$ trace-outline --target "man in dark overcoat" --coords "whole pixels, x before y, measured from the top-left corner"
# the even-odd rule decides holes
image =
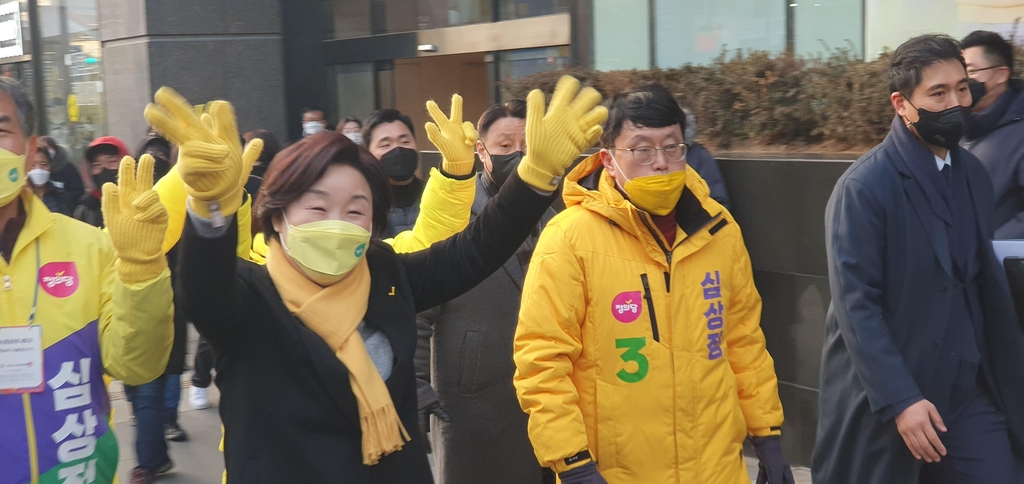
[[[832,302],[828,311],[820,379],[819,421],[812,467],[814,482],[826,484],[1015,483],[1014,468],[1024,456],[1024,335],[1014,310],[1004,270],[993,254],[993,187],[979,160],[958,145],[966,129],[965,110],[972,104],[968,78],[958,42],[946,36],[928,35],[908,40],[893,53],[887,75],[896,116],[887,139],[855,162],[837,183],[826,209],[826,241]]]

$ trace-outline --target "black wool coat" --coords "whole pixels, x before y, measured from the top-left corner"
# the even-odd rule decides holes
[[[221,392],[220,412],[225,428],[225,459],[229,483],[335,483],[358,484],[432,483],[433,479],[417,427],[417,398],[413,362],[416,345],[416,313],[443,303],[466,292],[500,267],[530,234],[554,197],[541,195],[514,175],[486,209],[465,231],[426,250],[410,254],[395,254],[389,246],[374,241],[366,253],[371,275],[370,302],[363,321],[387,335],[395,356],[394,368],[386,383],[400,418],[412,438],[401,450],[382,458],[376,466],[362,464],[360,418],[346,368],[323,339],[288,312],[266,268],[240,260],[235,256],[237,225],[222,236],[209,239],[199,236],[190,222],[186,225],[180,262],[178,291],[182,293],[188,318],[221,354],[216,382]]]

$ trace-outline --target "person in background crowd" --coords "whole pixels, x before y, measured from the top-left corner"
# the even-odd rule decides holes
[[[26,167],[29,183],[32,190],[44,203],[51,212],[71,216],[73,205],[66,192],[62,189],[55,186],[51,179],[52,175],[49,151],[46,147],[40,146],[36,151]]]
[[[132,472],[130,484],[151,484],[157,476],[170,472],[174,466],[169,454],[167,441],[182,442],[189,440],[188,434],[178,424],[178,407],[181,396],[181,376],[184,371],[187,340],[187,321],[179,296],[175,294],[173,321],[174,331],[170,354],[163,374],[150,382],[136,386],[125,384],[125,392],[132,407],[132,412],[135,419],[135,452],[137,464]],[[167,256],[172,285],[177,281],[176,267],[179,250],[176,246]]]
[[[78,168],[68,160],[67,150],[61,146],[51,137],[47,136],[39,137],[39,144],[47,149],[50,159],[51,174],[50,179],[51,183],[56,187],[63,190],[68,196],[71,201],[78,201],[85,192],[85,188],[81,174]]]
[[[401,232],[408,230],[413,226],[420,211],[420,199],[423,192],[424,182],[414,175],[419,163],[418,149],[411,119],[399,111],[392,109],[383,109],[373,113],[367,118],[363,131],[364,146],[382,162],[387,171],[394,198],[394,202],[387,221],[388,225],[383,234],[384,238],[392,237]]]
[[[302,117],[303,137],[309,136],[318,133],[327,129],[327,123],[325,111],[321,108],[317,106],[308,106],[302,109]]]
[[[684,135],[687,145],[687,152],[686,161],[687,165],[699,174],[709,186],[711,197],[727,209],[731,208],[728,193],[717,161],[708,150],[695,139],[697,131],[696,118],[689,109],[683,108],[686,116],[686,131]]]
[[[351,139],[355,143],[361,145],[363,144],[362,131],[362,124],[360,120],[352,115],[341,120],[338,126],[338,131]]]
[[[774,366],[761,329],[761,299],[755,287],[749,257],[737,222],[710,195],[707,185],[687,164],[686,117],[667,89],[655,84],[630,90],[611,98],[600,151],[585,160],[568,174],[562,194],[567,206],[541,233],[525,279],[514,343],[515,385],[522,408],[529,414],[529,435],[540,463],[554,470],[565,484],[674,483],[731,484],[750,481],[740,452],[747,437],[760,460],[759,482],[794,484],[792,473],[781,451],[783,413]]]
[[[1024,442],[1024,335],[1017,320],[1002,264],[997,261],[992,248],[994,199],[992,184],[979,160],[958,145],[967,128],[965,113],[972,101],[966,64],[958,41],[943,35],[924,35],[908,40],[892,53],[887,75],[895,116],[887,139],[856,161],[838,181],[826,208],[826,243],[831,291],[820,374],[819,417],[812,467],[813,481],[832,484],[948,483],[969,484],[1020,482],[1013,476]]]
[[[596,106],[601,96],[589,87],[576,99],[579,83],[562,81],[545,116],[543,99],[533,95],[530,144],[523,162],[489,207],[462,233],[414,254],[400,255],[374,241],[386,225],[389,203],[387,173],[371,154],[337,133],[318,133],[285,149],[270,168],[255,212],[264,219],[271,245],[266,267],[240,262],[234,254],[237,234],[233,213],[243,198],[237,176],[245,174],[245,155],[196,152],[178,160],[191,197],[189,220],[184,233],[181,289],[194,322],[225,355],[217,383],[223,392],[227,481],[297,482],[418,483],[433,482],[429,466],[417,435],[404,430],[416,426],[416,398],[412,359],[415,348],[415,310],[436,306],[458,296],[499,268],[526,239],[550,203],[561,175],[583,149],[600,137],[605,111]],[[186,137],[205,129],[184,102],[162,104],[168,126],[147,109],[147,116],[158,128],[174,130],[171,119],[188,119]],[[471,152],[476,133],[444,126],[444,145]],[[210,112],[218,131],[202,133],[209,140],[230,130],[230,107],[215,103]],[[236,142],[225,134],[218,142],[230,147]]]
[[[512,359],[512,342],[516,326],[521,288],[529,259],[541,230],[556,213],[549,207],[532,233],[503,267],[469,292],[449,302],[418,315],[419,342],[416,355],[419,400],[421,419],[432,413],[437,415],[432,430],[434,455],[439,481],[447,484],[504,483],[513,484],[554,483],[554,475],[537,464],[527,432],[527,417],[519,407],[512,381],[515,369]],[[519,165],[526,151],[526,103],[519,99],[487,108],[477,123],[480,137],[476,144],[476,151],[485,169],[476,176],[477,189],[472,211],[473,218],[481,214]]]
[[[137,154],[137,158],[141,158],[145,153],[150,155],[155,159],[154,176],[156,182],[169,172],[171,165],[170,158],[172,151],[171,143],[164,138],[159,136],[152,136],[144,141]]]
[[[152,382],[139,386],[126,385],[125,389],[131,403],[136,421],[135,442],[138,465],[133,471],[131,484],[144,484],[150,482],[157,476],[170,471],[173,465],[165,439],[176,442],[188,441],[188,435],[178,424],[178,406],[180,401],[181,377],[185,367],[187,336],[187,323],[184,312],[175,297],[174,334],[171,352],[163,375]],[[171,143],[159,135],[153,135],[144,141],[138,152],[139,158],[149,154],[154,160],[154,183],[170,171]],[[172,250],[168,255],[168,264],[171,269],[172,285],[175,280],[176,251]]]
[[[159,376],[165,367],[172,340],[172,293],[168,268],[160,248],[168,217],[152,188],[153,159],[145,157],[136,165],[130,157],[121,161],[119,183],[103,185],[103,214],[107,224],[107,234],[70,218],[51,213],[42,202],[25,188],[25,156],[36,152],[35,115],[31,102],[15,79],[0,76],[0,174],[0,255],[0,277],[3,289],[0,301],[0,348],[9,362],[36,365],[44,371],[27,379],[18,379],[6,368],[0,383],[0,475],[5,483],[54,482],[86,482],[108,484],[114,481],[119,455],[105,377],[117,378],[129,385],[141,385]]]
[[[74,218],[96,227],[104,227],[103,215],[101,210],[102,186],[106,183],[116,183],[120,161],[129,154],[125,144],[118,138],[111,136],[106,136],[95,139],[91,142],[86,152],[86,168],[93,186],[81,197],[73,213]]]
[[[245,185],[245,190],[253,197],[257,197],[265,173],[271,162],[281,149],[281,145],[275,135],[269,131],[264,129],[247,132],[242,138],[246,145],[254,139],[261,139],[263,142],[263,150],[253,166],[248,180]]]
[[[965,148],[978,158],[989,174],[995,189],[995,239],[1024,239],[1024,94],[1024,81],[1014,77],[1013,46],[995,32],[975,31],[964,38],[962,45],[973,100],[963,144]]]

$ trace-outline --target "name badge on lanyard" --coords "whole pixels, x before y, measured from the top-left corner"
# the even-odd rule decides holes
[[[37,275],[33,303],[27,326],[0,327],[0,395],[7,394],[38,393],[44,390],[44,374],[42,344],[42,326],[34,324],[37,307],[39,285]],[[37,239],[36,243],[37,274],[38,273],[40,261],[39,244]]]

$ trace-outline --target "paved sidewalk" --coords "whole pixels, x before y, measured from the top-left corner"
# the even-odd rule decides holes
[[[189,434],[190,440],[186,442],[168,442],[170,456],[175,465],[171,472],[158,478],[158,483],[175,484],[209,484],[220,483],[223,466],[222,454],[218,451],[221,435],[220,420],[216,404],[219,400],[219,394],[214,384],[209,391],[211,408],[203,410],[192,410],[187,403],[188,387],[182,389],[182,400],[179,406],[179,424]],[[124,394],[119,381],[111,385],[112,404],[120,452],[120,460],[118,468],[118,479],[121,484],[129,484],[131,472],[136,464],[134,444],[135,429],[131,421],[131,406],[124,398]],[[187,386],[188,379],[183,377],[183,386]]]

